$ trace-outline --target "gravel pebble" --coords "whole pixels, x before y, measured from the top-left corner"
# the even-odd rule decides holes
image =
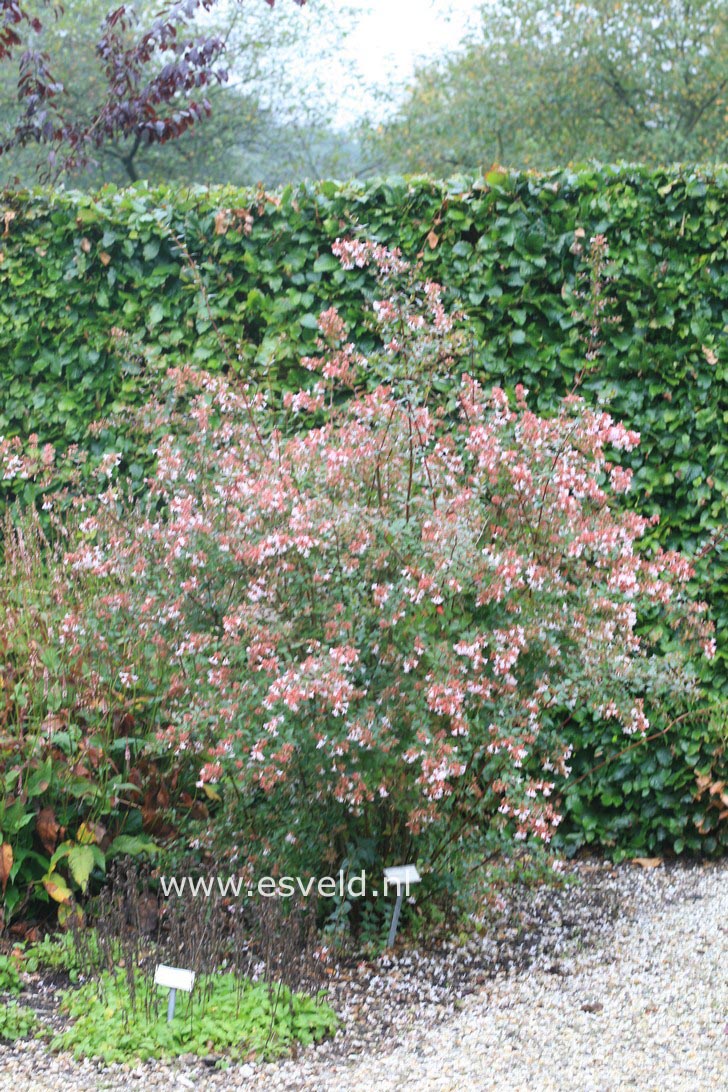
[[[0,1047],[0,1092],[98,1092],[102,1090],[264,1089],[274,1091],[365,1092],[412,1088],[434,1090],[511,1090],[527,1092],[616,1092],[623,1089],[663,1092],[728,1089],[728,862],[705,865],[673,864],[651,869],[586,861],[571,867],[582,883],[565,888],[514,888],[466,944],[448,943],[431,950],[384,956],[375,963],[339,967],[329,994],[345,1025],[333,1040],[279,1063],[237,1065],[224,1072],[211,1069],[198,1059],[104,1068],[51,1054],[37,1040]]]

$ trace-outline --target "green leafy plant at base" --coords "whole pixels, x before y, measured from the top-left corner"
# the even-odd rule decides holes
[[[156,988],[140,971],[137,975],[135,1003],[131,1003],[125,976],[106,973],[100,979],[64,993],[61,1008],[73,1021],[70,1027],[52,1040],[51,1048],[71,1051],[76,1058],[97,1058],[107,1063],[163,1058],[192,1053],[202,1056],[222,1054],[229,1060],[254,1057],[267,1060],[287,1053],[294,1044],[310,1045],[335,1031],[338,1021],[332,1009],[321,999],[291,992],[287,987],[242,981],[232,974],[217,974],[198,979],[190,996],[178,993],[175,1019],[167,1023],[167,992]]]
[[[22,986],[20,975],[18,960],[12,955],[0,954],[0,994],[16,994],[20,993]]]
[[[94,966],[100,966],[101,960],[95,930],[85,930],[86,941],[82,949],[78,945],[76,930],[46,935],[39,941],[30,946],[24,956],[23,965],[28,972],[34,973],[43,968],[48,970],[65,972],[72,983],[78,982],[80,975]]]
[[[20,971],[21,959],[19,952],[8,954],[0,953],[0,1041],[12,1041],[29,1036],[34,1031],[37,1021],[35,1014],[32,1010],[18,1003],[14,997],[22,992],[22,983]]]
[[[15,1000],[7,1003],[0,1002],[0,1042],[26,1038],[34,1033],[37,1023],[37,1018],[32,1010],[19,1004]]]

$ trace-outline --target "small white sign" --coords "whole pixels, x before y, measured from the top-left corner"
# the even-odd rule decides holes
[[[156,969],[154,981],[156,986],[166,987],[173,990],[181,990],[187,992],[191,992],[193,988],[196,973],[190,970],[172,967],[164,965],[158,965]]]
[[[408,887],[421,881],[421,877],[415,865],[403,865],[384,869],[384,875],[387,886],[396,888],[403,887]]]

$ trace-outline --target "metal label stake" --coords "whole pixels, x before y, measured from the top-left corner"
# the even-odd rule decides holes
[[[154,985],[168,988],[169,992],[167,1016],[167,1023],[172,1022],[175,1011],[177,990],[180,989],[186,992],[191,992],[195,978],[195,973],[190,970],[171,967],[164,965],[158,965],[155,972]]]
[[[409,894],[409,885],[419,883],[421,878],[415,865],[406,865],[387,868],[384,869],[385,885],[385,895],[390,886],[397,888],[397,895],[388,937],[387,947],[391,948],[394,944],[404,896]]]
[[[391,948],[394,944],[402,905],[404,890],[400,887],[398,891],[389,932],[387,946]]]

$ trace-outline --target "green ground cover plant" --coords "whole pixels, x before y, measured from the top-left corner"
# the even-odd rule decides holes
[[[17,994],[21,991],[22,985],[18,964],[18,960],[11,955],[0,952],[0,993],[5,994]]]
[[[196,983],[192,993],[178,996],[175,1018],[168,1024],[166,991],[156,989],[148,976],[137,973],[135,998],[132,1005],[125,972],[110,975],[107,971],[98,979],[65,992],[59,1007],[72,1021],[69,1027],[51,1040],[51,1048],[71,1051],[78,1058],[98,1058],[107,1064],[135,1059],[166,1058],[186,1054],[223,1056],[229,1061],[252,1058],[269,1059],[288,1053],[294,1044],[309,1045],[333,1033],[339,1024],[334,1012],[322,1000],[291,992],[287,987],[241,981],[231,974],[218,973]]]
[[[168,1057],[189,1053],[231,1061],[250,1058],[269,1059],[288,1053],[295,1044],[308,1045],[334,1033],[339,1021],[321,992],[310,994],[291,989],[284,981],[252,980],[224,966],[197,975],[192,993],[179,995],[174,1021],[167,1023],[167,991],[153,984],[154,945],[137,934],[106,935],[100,939],[97,930],[78,923],[67,931],[48,936],[11,956],[0,956],[0,1039],[11,1040],[40,1035],[48,1037],[51,1050],[68,1050],[78,1058],[96,1058],[107,1064]],[[73,984],[60,992],[57,1014],[66,1018],[64,1029],[53,1032],[39,1022],[34,1010],[17,999],[23,988],[21,973],[63,972]]]
[[[0,1040],[12,1041],[26,1037],[34,1032],[37,1022],[34,1012],[17,1001],[17,997],[22,991],[22,982],[19,965],[20,961],[14,954],[0,953]]]
[[[225,1062],[250,1058],[273,1058],[332,1034],[339,1021],[325,999],[320,951],[308,907],[271,904],[235,906],[215,895],[193,909],[184,898],[159,899],[151,885],[151,871],[128,859],[115,864],[102,890],[86,903],[86,914],[72,917],[64,929],[20,945],[0,961],[0,990],[7,986],[13,1000],[0,1019],[0,1035],[47,1035],[52,1050],[70,1050],[77,1058],[96,1058],[106,1063],[165,1058],[188,1052]],[[61,987],[52,1028],[14,1001],[29,978],[48,978]],[[190,994],[178,993],[174,1021],[168,1022],[168,991],[154,983],[155,969],[159,963],[185,966],[194,971],[195,981]]]
[[[33,1010],[13,1000],[7,1001],[0,1000],[0,1041],[4,1040],[10,1042],[31,1036],[37,1030],[37,1018]]]
[[[82,924],[79,919],[74,929],[73,924],[67,929],[45,934],[41,938],[22,950],[20,962],[23,970],[32,974],[42,971],[63,972],[72,984],[78,983],[85,971],[93,970],[100,966],[102,962],[95,930],[86,930],[82,946],[78,941],[78,930]]]

